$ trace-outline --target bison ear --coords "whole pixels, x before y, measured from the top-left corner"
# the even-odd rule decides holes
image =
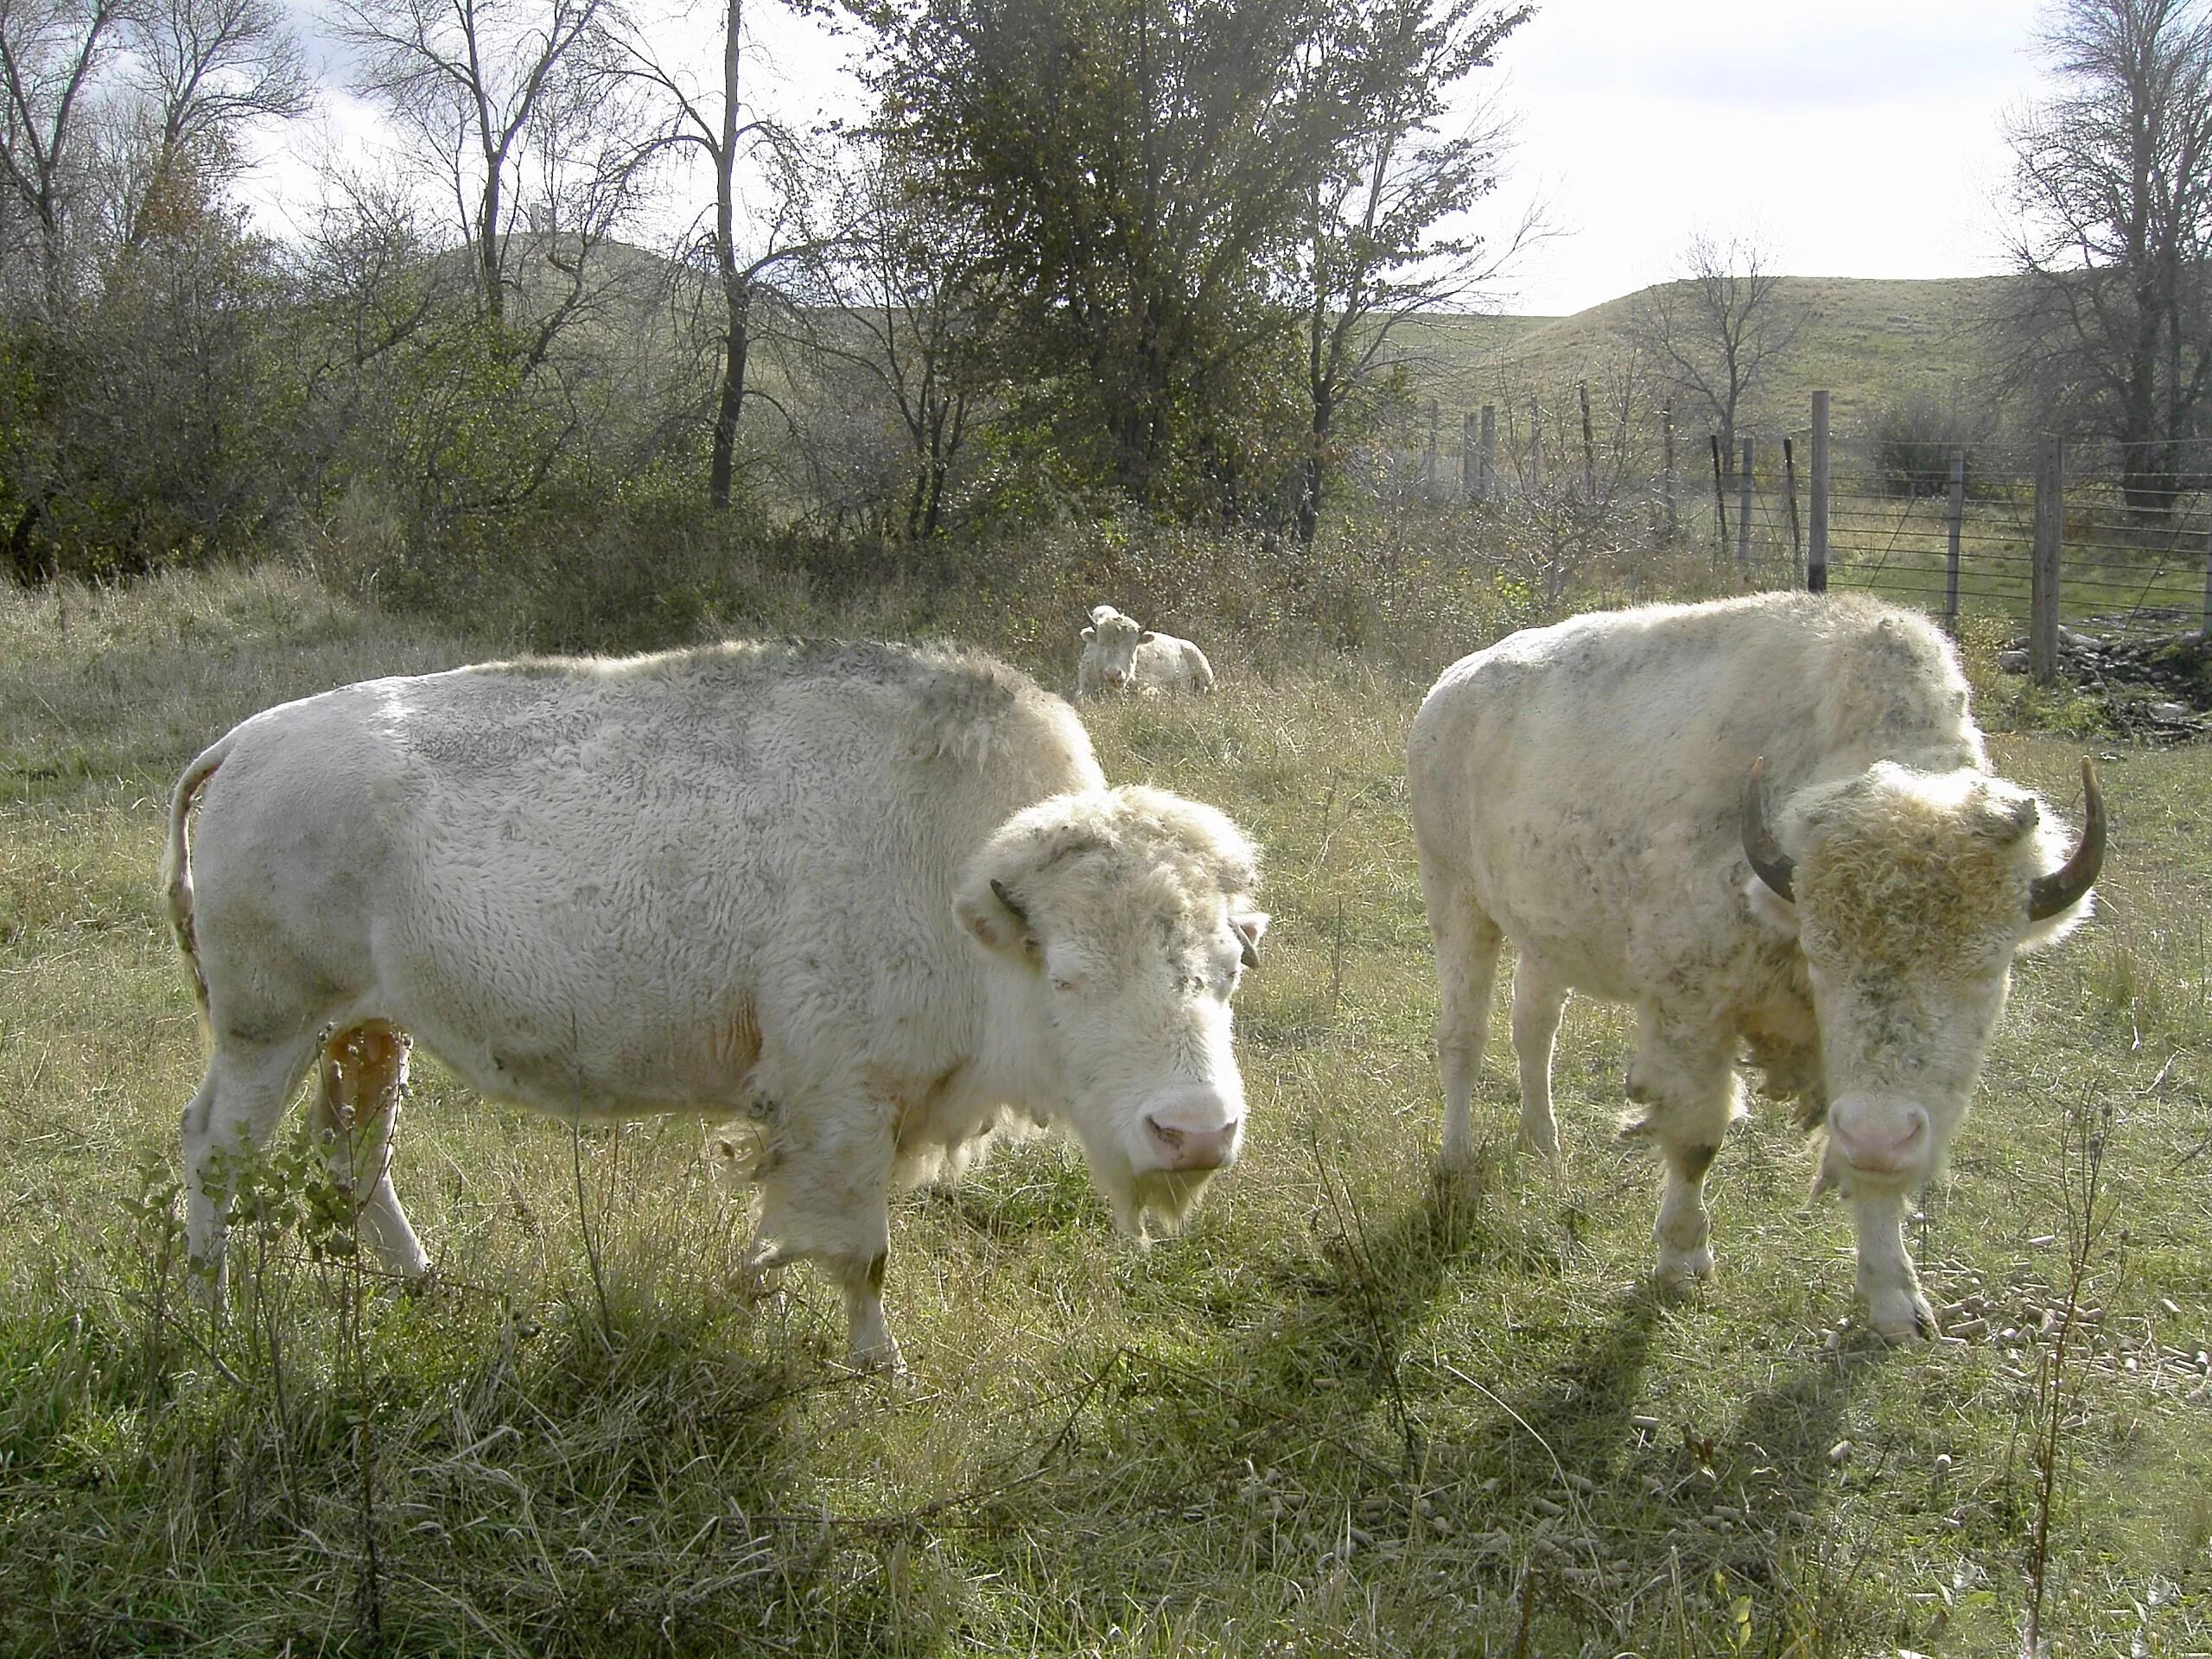
[[[1141,632],[1138,636],[1138,644],[1151,643],[1156,637],[1155,631],[1147,629]]]
[[[1267,931],[1270,919],[1267,913],[1255,912],[1232,919],[1232,926],[1239,937],[1241,962],[1247,969],[1259,967],[1258,944]]]
[[[986,882],[972,884],[956,898],[955,912],[962,925],[985,948],[1011,955],[1023,955],[1033,944],[1027,915],[1001,881],[993,877]]]
[[[1081,638],[1086,642],[1095,642],[1096,636],[1096,627],[1087,626],[1081,630]]]

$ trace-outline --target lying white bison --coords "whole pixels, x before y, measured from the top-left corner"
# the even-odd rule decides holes
[[[896,1360],[880,1299],[892,1188],[959,1169],[999,1129],[1032,1122],[1072,1130],[1125,1230],[1179,1217],[1239,1149],[1246,1103],[1232,1048],[1230,1000],[1268,921],[1253,906],[1255,852],[1221,812],[1151,788],[1108,789],[1073,711],[996,661],[948,650],[741,644],[629,660],[502,664],[362,683],[270,709],[239,725],[190,765],[174,794],[167,858],[170,916],[199,995],[213,1057],[182,1122],[191,1256],[218,1274],[225,1239],[222,1153],[270,1135],[303,1074],[321,1060],[311,1118],[384,1265],[412,1277],[429,1266],[391,1187],[388,1150],[411,1035],[483,1093],[572,1118],[686,1110],[749,1122],[761,1203],[755,1265],[816,1256],[843,1287],[856,1360]]]
[[[1511,1002],[1525,1146],[1556,1154],[1548,1073],[1554,1039],[1569,989],[1636,1006],[1640,1029],[1626,1092],[1643,1109],[1630,1130],[1656,1141],[1668,1168],[1656,1236],[1661,1282],[1678,1286],[1712,1272],[1703,1179],[1738,1104],[1735,1071],[1745,1050],[1774,1096],[1796,1099],[1808,1126],[1826,1124],[1820,1181],[1854,1203],[1860,1290],[1876,1330],[1897,1341],[1934,1329],[1900,1235],[1906,1198],[1933,1171],[1964,1114],[2018,952],[2062,937],[2087,912],[2105,846],[2105,820],[2093,772],[2084,762],[2085,827],[2073,852],[2036,796],[1992,774],[1954,651],[1919,617],[1848,596],[1774,595],[1589,615],[1516,634],[1449,668],[1423,702],[1410,740],[1412,803],[1423,886],[1438,957],[1446,1158],[1471,1152],[1470,1097],[1484,1046],[1497,954],[1507,939],[1519,952]]]
[[[1211,691],[1215,676],[1203,651],[1190,640],[1143,628],[1133,619],[1103,603],[1090,612],[1090,625],[1081,631],[1083,644],[1077,668],[1077,696],[1086,697],[1106,689],[1156,692],[1183,690]]]

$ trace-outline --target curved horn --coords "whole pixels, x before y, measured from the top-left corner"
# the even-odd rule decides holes
[[[2063,866],[2055,872],[2034,880],[2030,886],[2029,917],[2031,923],[2048,919],[2077,905],[2098,879],[2106,848],[2107,819],[2093,762],[2086,755],[2082,760],[2084,818],[2080,839]]]
[[[1018,903],[1004,883],[996,878],[990,878],[989,884],[992,892],[1007,910],[1027,929],[1030,925],[1029,917],[1025,908]]]
[[[1781,849],[1766,820],[1763,787],[1765,762],[1762,755],[1751,766],[1743,793],[1741,835],[1743,849],[1754,871],[1767,886],[1784,900],[1794,901],[1793,882],[1794,861]]]

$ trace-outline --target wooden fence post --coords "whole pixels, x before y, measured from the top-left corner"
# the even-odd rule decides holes
[[[1795,471],[1793,439],[1785,435],[1783,440],[1786,490],[1792,550],[1792,587],[1802,584],[1804,575],[1804,564],[1797,497],[1797,486]]]
[[[1540,492],[1542,486],[1541,420],[1540,404],[1533,398],[1529,404],[1531,437],[1530,462],[1531,493]]]
[[[1670,545],[1679,531],[1676,496],[1677,479],[1675,464],[1675,432],[1671,405],[1662,408],[1662,466],[1661,481],[1664,537]],[[2212,574],[2208,574],[2208,583],[2212,583]]]
[[[1740,582],[1748,587],[1750,577],[1750,554],[1751,524],[1753,499],[1754,439],[1747,435],[1742,439],[1740,470],[1738,480],[1738,512],[1737,530],[1737,557]]]
[[[1474,499],[1479,493],[1479,464],[1477,443],[1477,415],[1472,411],[1463,411],[1462,423],[1460,470],[1460,487],[1463,499]]]
[[[1812,474],[1810,490],[1810,518],[1808,545],[1807,589],[1815,593],[1826,593],[1828,582],[1830,480],[1830,393],[1826,391],[1815,391],[1812,395]]]
[[[1592,503],[1596,500],[1594,444],[1587,380],[1578,381],[1577,386],[1582,430],[1584,467],[1584,493],[1586,500]]]
[[[1496,412],[1494,405],[1484,404],[1480,413],[1479,466],[1481,498],[1486,502],[1494,499],[1497,493],[1496,467]]]
[[[1962,446],[1955,446],[1950,457],[1948,514],[1946,601],[1945,616],[1947,629],[1955,634],[1958,624],[1961,572],[1961,547],[1962,532],[1965,470],[1965,451]]]
[[[2206,568],[2204,592],[2199,635],[2199,649],[2212,655],[2212,514],[2208,514],[2206,531]]]
[[[1725,560],[1728,543],[1727,514],[1719,438],[1718,433],[1709,434],[1718,528],[1713,563],[1717,567]]]
[[[2031,674],[2037,683],[2048,684],[2056,677],[2060,613],[2061,549],[2063,531],[2063,449],[2057,438],[2046,438],[2037,450],[2035,487],[2031,575],[2030,658]]]

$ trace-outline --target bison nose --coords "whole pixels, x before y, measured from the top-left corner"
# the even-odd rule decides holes
[[[1170,1126],[1148,1115],[1143,1122],[1162,1169],[1198,1171],[1222,1168],[1235,1161],[1242,1120],[1233,1120],[1216,1128],[1197,1128]]]
[[[1915,1176],[1924,1171],[1929,1149],[1930,1127],[1927,1112],[1917,1104],[1900,1101],[1847,1099],[1837,1102],[1830,1115],[1830,1130],[1836,1149],[1853,1169],[1872,1175],[1894,1177]]]

